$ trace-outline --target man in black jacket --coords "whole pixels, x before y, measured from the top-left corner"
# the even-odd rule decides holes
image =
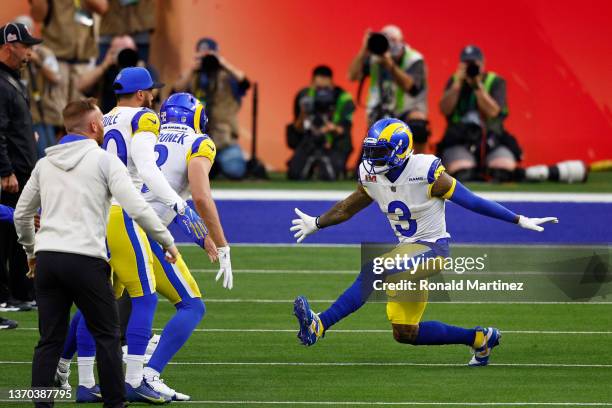
[[[22,23],[10,23],[0,27],[0,176],[1,180],[0,203],[15,208],[21,192],[29,178],[37,158],[36,143],[33,130],[27,91],[20,81],[19,70],[28,63],[32,52],[32,46],[43,41],[33,37]],[[4,222],[0,226],[0,298],[3,303],[9,296],[21,302],[32,300],[32,284],[25,276],[28,270],[26,256],[21,246],[17,242],[17,236],[13,225]]]

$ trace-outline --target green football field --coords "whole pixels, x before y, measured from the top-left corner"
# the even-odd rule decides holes
[[[466,346],[440,346],[416,347],[397,343],[393,340],[383,303],[369,303],[337,325],[315,347],[302,347],[296,338],[297,326],[292,313],[292,299],[299,294],[308,295],[317,311],[324,309],[353,281],[360,265],[358,247],[261,247],[235,246],[232,250],[235,286],[230,292],[214,281],[214,268],[196,247],[182,247],[182,252],[204,293],[208,313],[196,331],[162,375],[169,385],[192,396],[189,406],[379,406],[612,406],[612,304],[610,298],[596,298],[593,302],[541,304],[536,302],[527,304],[505,303],[431,303],[425,313],[424,320],[438,320],[461,326],[494,325],[503,331],[501,346],[495,349],[489,367],[466,368],[470,355]],[[20,322],[19,329],[0,331],[0,388],[4,392],[0,406],[26,406],[6,401],[7,389],[24,388],[29,384],[31,355],[37,338],[36,314],[32,312],[2,313]],[[542,247],[502,247],[478,248],[509,258],[522,258],[523,266],[529,265],[529,257],[548,256],[549,249]],[[158,334],[173,312],[172,306],[167,301],[160,301],[154,327]],[[73,364],[72,385],[76,384],[76,368]]]

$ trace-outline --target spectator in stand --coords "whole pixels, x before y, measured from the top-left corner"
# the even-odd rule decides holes
[[[370,30],[366,30],[361,48],[349,67],[349,79],[353,81],[361,81],[360,89],[366,77],[370,77],[367,104],[367,116],[369,125],[385,117],[393,117],[404,121],[409,125],[413,134],[415,146],[415,153],[425,153],[429,132],[427,96],[428,91],[425,61],[421,53],[408,45],[404,40],[403,34],[399,27],[392,25],[384,26],[380,33],[372,33]]]
[[[83,74],[77,81],[77,87],[79,91],[86,95],[95,97],[99,102],[100,108],[104,114],[108,113],[112,108],[116,106],[116,96],[113,87],[114,80],[119,72],[124,68],[138,66],[147,68],[156,83],[158,79],[157,71],[139,58],[137,46],[133,39],[128,35],[122,35],[113,38],[111,45],[102,62],[98,65]]]
[[[107,11],[108,5],[107,0],[30,0],[31,6],[31,14],[35,22],[42,23],[42,36],[47,47],[53,51],[59,63],[61,80],[55,102],[60,109],[64,108],[68,102],[82,97],[76,86],[76,81],[81,74],[93,66],[97,55],[97,45],[95,39],[94,14],[102,15]]]
[[[100,23],[100,30],[98,44],[99,49],[98,64],[103,61],[107,52],[112,46],[112,42],[115,37],[128,35],[132,37],[136,44],[138,53],[138,59],[146,64],[149,60],[150,38],[155,26],[155,18],[156,0],[108,0],[108,10],[103,16]]]
[[[243,71],[233,65],[220,55],[216,41],[210,38],[203,38],[198,43],[196,49],[196,56],[193,67],[182,75],[174,85],[174,92],[190,92],[204,104],[209,120],[207,133],[214,141],[218,151],[213,170],[213,174],[220,170],[225,176],[231,179],[242,179],[246,174],[246,162],[242,151],[237,142],[239,133],[238,118],[242,98],[250,87],[250,83]]]
[[[27,87],[30,99],[30,109],[32,117],[34,131],[38,135],[37,146],[39,159],[45,155],[44,149],[56,144],[56,135],[63,132],[61,109],[56,102],[58,97],[59,85],[61,80],[58,62],[53,52],[43,44],[32,45],[32,52],[30,61],[23,74],[23,81]],[[16,17],[15,22],[24,24],[31,33],[34,28],[33,20],[27,15]]]
[[[515,138],[505,130],[503,124],[508,114],[506,91],[506,81],[499,75],[491,71],[486,71],[482,51],[474,45],[468,45],[460,52],[460,60],[455,73],[447,82],[445,91],[440,101],[440,110],[447,119],[448,124],[443,139],[437,146],[438,152],[449,174],[461,181],[478,180],[484,177],[498,181],[509,181],[513,179],[522,154],[521,150]]]
[[[288,178],[299,180],[309,179],[313,176],[323,180],[336,180],[342,177],[346,177],[346,163],[349,155],[352,151],[351,131],[352,125],[352,117],[355,107],[350,94],[334,84],[332,69],[322,64],[313,70],[310,86],[299,91],[294,100],[294,121],[287,126],[287,142],[289,147],[295,151],[288,163]]]

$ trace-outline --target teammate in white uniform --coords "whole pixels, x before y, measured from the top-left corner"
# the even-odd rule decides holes
[[[158,141],[155,147],[157,154],[157,164],[173,189],[185,200],[192,194],[197,211],[203,216],[218,251],[220,267],[216,280],[223,276],[223,286],[229,289],[233,288],[233,281],[229,247],[223,232],[215,204],[212,199],[208,174],[215,158],[216,150],[214,143],[204,132],[207,120],[203,105],[189,93],[179,93],[170,96],[162,105],[160,113],[162,125]],[[199,288],[184,261],[180,258],[175,265],[168,263],[164,258],[163,250],[159,244],[150,240],[154,255],[154,266],[158,292],[167,298],[176,308],[176,313],[164,328],[158,345],[144,370],[145,379],[152,388],[165,396],[175,400],[189,400],[189,396],[176,392],[165,384],[160,378],[161,373],[171,359],[185,343],[204,316],[205,308]],[[174,222],[181,226],[182,222],[177,216],[159,197],[151,192],[145,192],[145,197],[166,226]]]
[[[516,224],[527,229],[542,231],[540,224],[557,221],[556,217],[530,218],[517,215],[499,204],[476,196],[448,174],[438,158],[432,155],[412,154],[413,144],[411,131],[406,124],[396,119],[381,119],[371,127],[364,141],[364,156],[359,169],[360,182],[356,191],[319,217],[312,217],[295,208],[298,217],[289,230],[294,231],[298,242],[322,228],[344,222],[375,201],[386,215],[393,230],[401,244],[393,251],[383,256],[406,255],[410,258],[428,259],[449,256],[449,235],[446,230],[444,208],[446,199],[478,213]],[[408,300],[395,291],[387,291],[387,315],[392,325],[394,338],[397,342],[418,345],[464,344],[473,348],[473,356],[468,365],[479,366],[487,365],[492,348],[499,344],[501,333],[498,329],[478,327],[471,329],[457,327],[436,321],[420,322],[427,302],[427,291],[411,291]],[[305,346],[313,345],[334,324],[361,307],[374,290],[374,277],[371,263],[365,265],[355,282],[324,312],[316,314],[310,309],[307,299],[301,295],[294,301],[294,312],[300,326],[298,337]],[[413,264],[417,280],[438,272],[441,262],[431,262],[435,267],[421,268]],[[385,276],[391,282],[398,274]]]
[[[118,99],[117,107],[104,116],[104,149],[117,155],[126,166],[136,188],[143,190],[143,182],[164,206],[181,218],[182,224],[201,235],[205,228],[200,218],[170,186],[156,164],[154,147],[159,133],[160,121],[156,113],[151,110],[154,96],[153,89],[163,86],[154,82],[146,69],[137,67],[123,69],[117,76],[113,86]],[[107,244],[118,297],[126,289],[131,299],[132,307],[126,334],[128,348],[126,357],[126,392],[128,401],[133,402],[139,401],[157,404],[166,403],[170,398],[157,392],[143,378],[144,355],[151,335],[152,324],[157,302],[154,260],[150,242],[143,231],[114,200],[110,212],[107,234]],[[93,362],[95,354],[95,347],[82,318],[77,333],[77,343],[79,354],[79,386],[77,398],[80,402],[95,402],[99,400],[99,392],[93,376]],[[177,263],[184,263],[180,257]]]

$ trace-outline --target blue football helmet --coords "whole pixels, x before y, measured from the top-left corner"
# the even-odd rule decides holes
[[[377,121],[371,126],[363,143],[363,160],[366,171],[371,174],[377,174],[384,173],[392,169],[403,165],[413,152],[413,135],[408,125],[401,120],[390,118],[385,118]]]
[[[173,123],[186,125],[190,127],[197,133],[204,133],[208,120],[203,104],[199,100],[189,93],[175,93],[168,97],[161,106],[160,113],[161,124]]]

